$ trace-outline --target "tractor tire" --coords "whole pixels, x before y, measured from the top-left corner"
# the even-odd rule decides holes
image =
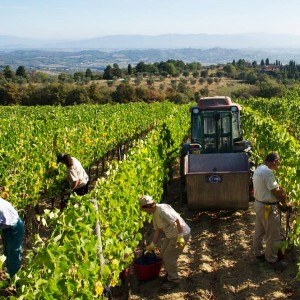
[[[180,202],[183,203],[187,203],[187,198],[186,183],[186,179],[184,173],[184,155],[181,154],[180,159]]]

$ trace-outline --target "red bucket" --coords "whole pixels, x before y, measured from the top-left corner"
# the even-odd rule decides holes
[[[154,254],[154,258],[150,261],[143,261],[143,256],[140,258],[134,260],[134,268],[138,279],[144,281],[153,279],[158,277],[162,264],[162,259]]]

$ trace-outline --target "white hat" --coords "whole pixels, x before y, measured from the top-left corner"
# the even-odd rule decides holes
[[[140,207],[150,204],[154,203],[154,201],[152,197],[148,195],[146,195],[142,196],[140,199],[139,197],[139,201]]]

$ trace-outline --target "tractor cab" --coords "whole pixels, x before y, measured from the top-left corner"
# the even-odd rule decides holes
[[[187,143],[183,145],[183,151],[186,153],[202,154],[211,153],[230,153],[243,151],[249,147],[251,143],[242,140],[242,134],[240,124],[240,113],[241,109],[240,105],[231,102],[230,97],[205,97],[207,98],[202,98],[198,101],[198,105],[190,108],[191,118],[191,143]]]

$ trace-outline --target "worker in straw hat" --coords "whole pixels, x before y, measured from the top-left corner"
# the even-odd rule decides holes
[[[139,204],[142,211],[153,215],[153,220],[154,234],[151,243],[146,248],[147,251],[154,251],[158,241],[162,232],[165,234],[165,238],[160,250],[161,257],[167,274],[166,277],[166,281],[162,284],[161,288],[166,291],[170,290],[179,285],[180,279],[178,273],[177,261],[179,256],[183,251],[185,245],[188,241],[190,236],[190,228],[176,211],[168,204],[157,204],[150,195],[144,195],[139,200]]]

